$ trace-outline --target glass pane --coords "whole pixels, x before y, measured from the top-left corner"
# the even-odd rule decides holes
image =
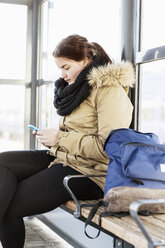
[[[48,1],[44,1],[41,6],[41,22],[40,26],[41,30],[41,35],[40,52],[40,62],[39,60],[40,66],[40,78],[46,79],[46,77],[48,73],[48,63],[47,65],[48,57]]]
[[[165,143],[165,93],[164,95],[165,89],[165,60],[162,60],[154,62],[145,64],[141,66],[142,73],[141,88],[141,106],[140,111],[141,109],[140,122],[140,130],[146,132],[152,132],[156,133],[159,137],[161,143]]]
[[[48,84],[50,85],[45,85],[41,86],[39,90],[40,90],[39,95],[40,93],[40,104],[39,102],[40,110],[40,116],[39,127],[42,128],[51,127],[58,128],[59,119],[58,115],[56,118],[56,111],[53,104],[54,92],[54,84]]]
[[[24,149],[24,100],[25,88],[24,86],[4,85],[0,85],[0,151],[11,150],[15,150]]]
[[[27,6],[22,5],[8,4],[0,3],[0,31],[1,35],[0,42],[0,79],[25,79],[26,59],[26,49],[27,27]]]
[[[147,49],[157,47],[164,45],[165,45],[165,32],[163,31],[164,29],[165,17],[164,13],[165,7],[165,1],[163,0],[148,0],[150,1],[145,0],[143,1],[142,2],[142,50],[146,50]]]
[[[105,0],[101,1],[95,0],[86,0],[82,1],[72,0],[58,0],[54,1],[45,1],[41,6],[41,38],[40,57],[41,65],[40,78],[43,78],[45,80],[53,80],[59,76],[59,72],[55,65],[52,53],[57,43],[63,38],[71,34],[78,34],[87,37],[90,42],[95,41],[102,45],[109,55],[115,60],[120,60],[121,50],[120,37],[121,11],[120,13],[121,0]],[[80,12],[83,13],[83,17],[80,16]]]
[[[59,118],[60,118],[56,113],[56,111],[53,104],[54,92],[54,84],[50,84],[48,85],[44,85],[39,88],[39,105],[38,103],[39,109],[39,115],[38,126],[40,129],[43,128],[53,128],[58,129],[59,127]]]

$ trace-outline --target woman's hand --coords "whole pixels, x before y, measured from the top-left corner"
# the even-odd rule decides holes
[[[55,146],[55,145],[57,142],[57,137],[58,131],[55,129],[44,129],[37,131],[38,132],[34,131],[33,130],[33,134],[35,134],[38,141],[42,144],[49,147],[50,146]]]

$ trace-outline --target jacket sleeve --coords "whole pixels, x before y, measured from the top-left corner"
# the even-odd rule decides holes
[[[107,157],[103,149],[104,142],[107,136],[112,129],[120,128],[125,127],[129,127],[132,117],[132,111],[133,107],[127,95],[124,90],[122,86],[106,87],[99,90],[98,91],[96,102],[96,105],[98,117],[98,135],[90,135],[83,133],[79,133],[73,130],[68,132],[63,131],[59,130],[58,136],[58,140],[56,145],[57,149],[61,149],[65,151],[74,155],[79,156],[90,159],[94,159],[96,161],[104,161]]]

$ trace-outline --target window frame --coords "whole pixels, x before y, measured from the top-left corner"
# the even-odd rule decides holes
[[[135,109],[134,128],[138,130],[139,130],[140,126],[140,122],[141,100],[141,89],[142,85],[141,74],[142,73],[141,69],[141,65],[145,63],[155,62],[156,61],[165,59],[165,46],[161,46],[148,49],[144,50],[141,49],[142,39],[142,0],[137,0],[137,12],[138,14],[136,18],[136,25],[137,29],[136,37],[137,35],[135,57],[136,77],[135,96],[133,100],[134,102]]]

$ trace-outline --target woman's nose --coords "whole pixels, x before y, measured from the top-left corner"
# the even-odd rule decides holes
[[[66,78],[66,74],[63,70],[62,72],[62,75],[61,75],[64,80]]]

